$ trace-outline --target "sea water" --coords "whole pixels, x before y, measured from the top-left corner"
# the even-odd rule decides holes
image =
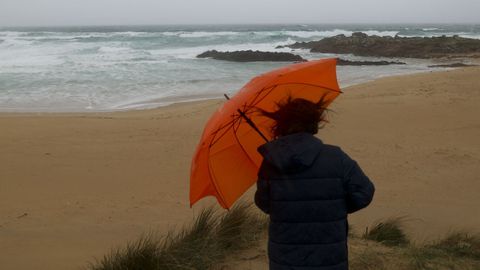
[[[208,50],[228,51],[243,50],[255,50],[277,52],[292,52],[310,60],[338,56],[333,54],[311,53],[307,50],[283,48],[278,47],[296,42],[318,40],[340,34],[349,35],[358,31],[371,35],[414,37],[451,35],[480,39],[480,25],[474,25],[195,25],[170,25],[166,26],[99,26],[77,27],[19,27],[0,28],[0,111],[106,111],[156,107],[176,102],[221,97],[226,93],[232,95],[254,76],[290,63],[280,62],[263,62],[239,63],[195,58],[199,54]],[[388,59],[342,55],[340,57],[351,60],[396,60],[407,62],[407,65],[376,66],[338,66],[338,76],[341,87],[367,81],[384,76],[432,70],[431,61],[410,59]]]

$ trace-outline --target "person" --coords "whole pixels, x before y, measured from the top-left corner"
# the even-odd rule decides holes
[[[347,214],[355,212],[369,205],[373,198],[374,186],[355,161],[338,147],[326,144],[313,135],[318,132],[320,122],[324,121],[325,108],[323,99],[316,103],[303,99],[290,97],[279,105],[275,112],[262,111],[263,115],[272,118],[275,124],[272,128],[273,140],[259,147],[258,151],[264,158],[258,173],[257,189],[255,195],[255,204],[264,212],[268,214],[270,219],[269,226],[268,249],[269,265],[271,270],[296,269],[348,270],[348,254],[347,243],[348,227]]]

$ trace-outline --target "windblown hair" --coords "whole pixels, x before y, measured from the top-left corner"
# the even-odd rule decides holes
[[[278,103],[277,104],[278,109],[273,112],[268,112],[260,109],[261,114],[274,120],[274,124],[271,129],[271,132],[274,138],[291,134],[303,132],[307,132],[315,135],[318,131],[320,122],[325,121],[324,117],[324,113],[326,109],[326,103],[323,96],[319,101],[315,103],[305,99],[299,98],[294,99],[290,96],[285,100]]]

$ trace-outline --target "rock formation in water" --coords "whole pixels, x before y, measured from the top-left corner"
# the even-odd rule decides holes
[[[339,58],[337,61],[337,65],[344,66],[366,66],[364,65],[373,66],[394,65],[404,65],[407,63],[395,61],[352,61]]]
[[[285,46],[291,48],[301,48],[308,49],[312,52],[344,54],[352,54],[360,56],[393,57],[418,58],[436,58],[450,56],[461,56],[480,55],[480,40],[475,39],[463,38],[458,36],[446,37],[448,36],[434,37],[398,37],[400,36],[391,37],[369,36],[361,32],[357,32],[348,37],[344,35],[339,35],[317,41],[305,42],[299,42]]]
[[[197,58],[210,58],[218,60],[222,60],[238,62],[245,62],[268,61],[277,61],[292,62],[307,61],[301,57],[292,53],[278,52],[267,52],[247,50],[246,51],[221,52],[214,50],[210,50],[198,55],[197,54]]]

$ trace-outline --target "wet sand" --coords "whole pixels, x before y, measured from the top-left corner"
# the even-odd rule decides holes
[[[214,202],[207,198],[190,210],[188,196],[190,160],[208,116],[224,101],[210,100],[176,105],[151,110],[104,113],[60,114],[0,114],[0,265],[2,269],[79,269],[106,253],[114,246],[122,245],[148,231],[165,232],[191,220],[201,207]],[[318,135],[327,143],[339,145],[358,161],[377,186],[376,196],[370,208],[351,216],[351,223],[359,231],[376,220],[392,216],[406,216],[406,229],[415,240],[420,241],[438,236],[452,229],[465,229],[479,231],[480,225],[480,117],[480,67],[386,78],[344,89],[344,93],[334,103],[329,118],[331,122]],[[252,188],[244,197],[251,201]]]

